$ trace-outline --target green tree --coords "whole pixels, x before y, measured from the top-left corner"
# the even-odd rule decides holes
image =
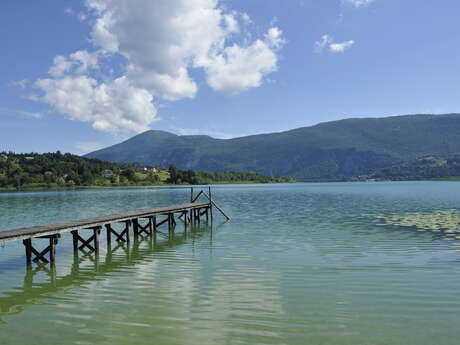
[[[131,168],[127,168],[129,169],[124,169],[121,174],[122,176],[126,177],[128,181],[133,182],[137,181],[136,180],[136,177],[135,170]]]
[[[170,176],[167,182],[170,183],[174,184],[178,183],[179,178],[178,174],[178,170],[175,164],[171,164],[169,168],[169,172]]]

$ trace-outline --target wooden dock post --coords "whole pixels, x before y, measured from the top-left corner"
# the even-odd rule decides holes
[[[55,263],[56,253],[56,247],[58,240],[56,235],[52,236],[50,236],[48,237],[49,241],[50,262],[53,263]]]
[[[149,216],[148,219],[148,223],[149,233],[151,237],[153,234],[153,222],[155,217],[153,216]]]
[[[101,230],[102,227],[96,227],[98,228],[93,228],[94,246],[95,251],[98,252],[99,250],[99,237]]]
[[[134,218],[136,219],[133,219],[132,224],[133,222],[133,231],[134,239],[136,240],[138,238],[139,234],[139,222],[138,218]]]
[[[139,218],[137,218],[133,219],[133,228],[134,238],[136,239],[143,234],[148,235],[146,236],[152,235],[153,231],[152,224],[152,218],[154,218],[150,216],[145,219],[147,219],[147,223],[145,225],[141,225],[139,222]]]
[[[23,240],[23,245],[25,246],[26,256],[26,262],[29,266],[33,262],[38,262],[40,261],[44,263],[54,263],[56,256],[56,246],[58,242],[59,234],[51,235],[38,237],[36,238],[47,239],[49,240],[49,244],[44,250],[40,251],[37,250],[33,247],[31,238]],[[44,256],[49,253],[49,260]],[[32,260],[32,254],[36,256]]]
[[[74,254],[78,253],[78,230],[73,230],[75,231],[71,231],[73,244],[73,248]]]
[[[32,241],[29,237],[29,239],[23,240],[23,243],[25,247],[26,253],[26,259],[27,265],[31,265],[32,261]]]
[[[169,232],[170,232],[174,231],[175,225],[176,227],[176,222],[174,217],[174,213],[170,213],[167,215],[168,219],[167,217],[168,224],[168,228]]]
[[[130,241],[129,230],[131,226],[132,221],[130,220],[126,220],[121,222],[125,224],[125,228],[119,233],[115,231],[110,223],[105,225],[107,233],[107,240],[109,246],[111,242],[111,235],[114,234],[117,242],[124,242],[129,243]]]
[[[102,226],[95,226],[97,227],[92,227],[85,230],[90,230],[94,233],[87,239],[82,238],[79,234],[79,230],[70,231],[73,237],[73,245],[74,253],[78,253],[79,250],[84,250],[85,248],[89,250],[89,252],[95,252],[99,251],[99,237],[101,230]]]
[[[212,223],[213,218],[213,214],[212,210],[213,206],[212,199],[211,186],[208,186],[209,202],[209,206],[211,221]]]
[[[111,242],[111,226],[110,224],[106,224],[105,226],[106,230],[107,244],[107,246],[110,250]]]
[[[125,234],[126,242],[128,243],[130,242],[130,238],[129,231],[132,223],[131,220],[128,220],[124,222],[125,224],[125,228],[122,232],[121,235],[122,237],[124,233]]]

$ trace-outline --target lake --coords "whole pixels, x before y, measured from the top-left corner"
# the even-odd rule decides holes
[[[58,243],[56,269],[40,268],[26,269],[23,244],[12,241],[0,247],[0,344],[120,344],[203,345],[234,344],[402,344],[458,344],[460,331],[460,236],[456,229],[460,214],[460,182],[384,182],[378,183],[307,183],[272,185],[234,185],[216,186],[213,190],[215,199],[232,218],[228,223],[215,212],[212,226],[204,223],[185,234],[179,221],[174,237],[163,230],[157,236],[107,251],[103,233],[100,254],[73,256],[71,237],[65,234]],[[118,212],[183,203],[189,200],[189,190],[184,188],[128,188],[114,189],[0,194],[0,230],[76,219]]]

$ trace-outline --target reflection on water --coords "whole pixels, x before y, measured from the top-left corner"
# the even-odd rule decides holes
[[[153,253],[157,254],[184,243],[189,239],[197,240],[205,232],[211,232],[211,225],[204,226],[193,226],[190,232],[184,232],[178,235],[171,231],[166,235],[159,231],[152,236],[137,236],[132,243],[115,242],[115,245],[111,244],[105,250],[103,263],[100,259],[100,252],[89,252],[81,250],[74,254],[69,273],[61,276],[57,276],[56,264],[39,263],[25,266],[26,271],[22,285],[16,287],[0,296],[0,323],[2,323],[1,316],[14,314],[22,311],[27,304],[39,304],[45,299],[49,302],[53,300],[57,301],[61,299],[58,295],[74,289],[83,287],[94,280],[101,279],[115,273],[151,259]]]
[[[59,244],[56,267],[44,266],[26,270],[23,244],[10,243],[0,250],[0,344],[177,344],[204,345],[227,344],[345,344],[408,345],[457,344],[460,333],[460,298],[457,291],[460,284],[460,258],[456,252],[460,241],[450,233],[460,206],[460,183],[358,183],[222,186],[215,189],[214,196],[232,217],[232,221],[210,229],[205,226],[186,233],[179,231],[173,236],[159,233],[156,238],[144,238],[126,245],[102,247],[99,254],[73,256],[71,238],[64,235]],[[0,228],[9,228],[180,203],[188,198],[188,193],[179,189],[140,189],[0,195]],[[429,230],[431,222],[438,224],[439,232]],[[383,215],[390,221],[375,220]],[[412,231],[421,228],[428,231]]]

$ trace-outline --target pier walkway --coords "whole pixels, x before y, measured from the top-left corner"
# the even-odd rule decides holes
[[[204,215],[207,221],[212,220],[212,208],[216,207],[228,220],[229,218],[213,200],[210,187],[208,193],[202,190],[195,196],[192,187],[190,203],[160,208],[154,208],[100,216],[91,218],[53,224],[35,226],[4,231],[0,231],[0,243],[22,240],[25,247],[27,264],[31,264],[33,262],[54,263],[56,258],[56,246],[62,233],[71,232],[73,240],[73,248],[75,252],[82,250],[91,252],[99,250],[99,239],[102,229],[106,230],[107,244],[110,245],[113,236],[117,242],[130,242],[130,231],[136,237],[144,235],[151,236],[162,224],[167,224],[169,232],[174,231],[176,224],[176,216],[184,222],[185,226],[192,223],[199,223]],[[32,239],[45,239],[49,241],[49,245],[45,249],[40,251],[33,247]],[[201,195],[207,197],[207,202],[196,202]],[[122,224],[122,230],[116,230],[112,224]],[[81,236],[89,231],[90,235],[85,238]]]

